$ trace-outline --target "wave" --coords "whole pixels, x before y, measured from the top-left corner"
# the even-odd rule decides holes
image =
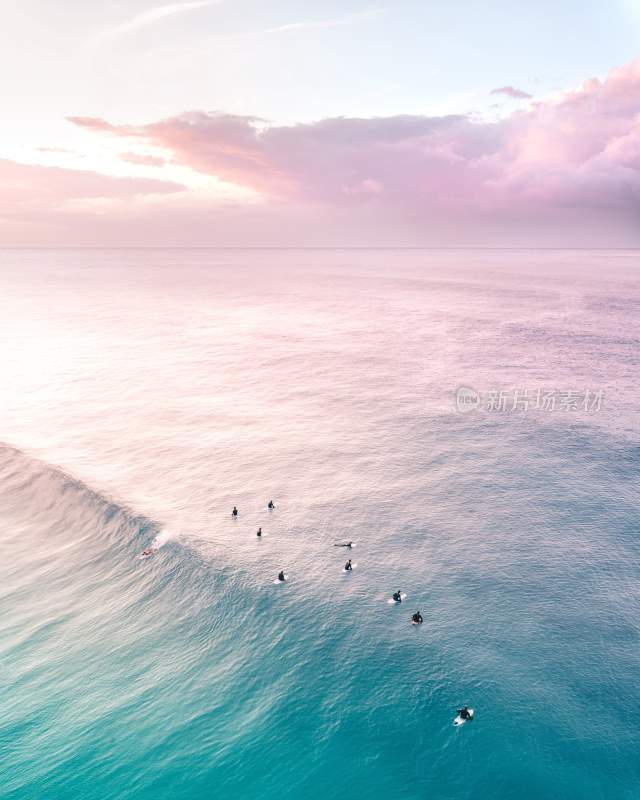
[[[125,504],[114,500],[93,489],[61,468],[42,461],[6,443],[0,443],[0,500],[3,518],[15,526],[37,525],[39,530],[52,534],[66,532],[92,539],[106,539],[119,544],[135,542],[154,542],[154,547],[161,547],[174,536],[164,529],[161,523],[146,516],[136,513]]]

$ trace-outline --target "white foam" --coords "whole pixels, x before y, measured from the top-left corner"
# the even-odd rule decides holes
[[[174,534],[166,529],[162,529],[154,538],[149,546],[144,549],[150,551],[142,554],[137,558],[142,559],[146,559],[153,555],[169,541],[174,538]]]
[[[153,541],[151,545],[151,549],[157,550],[164,546],[167,542],[174,538],[174,534],[170,531],[166,529],[162,529],[156,536]]]

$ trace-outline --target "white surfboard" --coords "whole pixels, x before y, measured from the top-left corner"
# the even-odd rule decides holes
[[[470,719],[463,719],[460,715],[456,716],[453,722],[454,726],[458,727],[464,724],[464,723],[473,719],[475,714],[474,709],[468,709],[470,715]]]
[[[397,605],[406,600],[407,596],[406,593],[402,592],[400,594],[401,600],[396,600],[392,597],[387,600],[387,604]]]

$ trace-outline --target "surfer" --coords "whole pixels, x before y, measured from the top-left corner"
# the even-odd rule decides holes
[[[142,551],[142,556],[146,557],[150,556],[156,552],[157,552],[157,548],[151,547],[149,547]]]
[[[353,568],[351,559],[349,559],[344,568],[346,572],[347,571],[351,571]]]
[[[285,576],[284,571],[281,570],[278,575],[278,581],[283,582],[286,580]]]
[[[274,506],[273,500],[270,500],[268,504],[268,509],[271,510],[275,509],[275,504]]]
[[[457,710],[457,712],[461,719],[466,720],[471,719],[471,714],[468,705],[464,705],[463,708]]]
[[[400,590],[399,590],[393,594],[392,597],[395,602],[402,602],[402,596]]]
[[[232,515],[233,517],[237,517],[238,513],[237,507],[235,506],[234,506],[232,511]]]
[[[423,618],[419,610],[413,614],[412,618],[412,622],[415,624],[420,624],[423,622]]]
[[[262,535],[262,530],[260,526],[257,531],[256,535],[259,539]]]
[[[336,547],[345,547],[350,549],[352,548],[354,543],[351,541],[347,542],[349,543],[337,543],[333,545]]]

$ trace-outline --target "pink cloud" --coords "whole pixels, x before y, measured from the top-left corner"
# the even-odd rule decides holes
[[[141,140],[171,151],[175,160],[196,170],[273,196],[332,202],[345,195],[345,187],[386,186],[392,192],[405,182],[410,174],[424,186],[440,180],[456,164],[491,151],[490,126],[477,126],[462,116],[435,118],[411,116],[371,119],[335,118],[311,124],[279,127],[266,125],[252,117],[191,112],[144,126],[114,126],[103,120],[70,118],[76,125],[118,136]],[[352,195],[373,194],[377,192],[351,192]]]
[[[176,183],[143,178],[125,178],[109,176],[89,171],[25,164],[0,158],[0,201],[4,213],[25,204],[47,205],[73,199],[86,199],[102,197],[117,199],[130,199],[139,195],[164,194],[182,191],[184,187]]]
[[[176,194],[184,189],[179,184],[148,179],[111,177],[93,172],[25,164],[0,159],[0,245],[42,243],[51,231],[64,230],[67,241],[74,238],[73,227],[85,224],[87,219],[99,212],[108,211],[118,205],[129,204],[142,197],[152,197]]]
[[[509,97],[513,99],[531,99],[532,95],[517,88],[509,85],[507,86],[496,88],[491,91],[490,94],[501,94]]]
[[[256,118],[226,114],[208,114],[204,112],[193,112],[144,126],[115,126],[104,120],[94,118],[70,117],[69,121],[88,130],[134,139],[140,139],[172,151],[177,160],[201,172],[214,175],[228,181],[261,190],[269,194],[290,189],[290,180],[264,149],[260,134],[256,125],[262,121]]]
[[[115,126],[104,120],[73,118],[74,123],[86,128],[168,149],[174,160],[199,171],[255,190],[270,198],[322,207],[368,204],[384,205],[415,219],[435,213],[452,218],[491,215],[506,222],[515,213],[548,215],[554,208],[600,208],[605,212],[636,209],[640,190],[638,109],[640,105],[640,60],[611,72],[605,81],[591,79],[578,89],[548,101],[533,103],[531,107],[497,122],[484,122],[457,115],[444,117],[402,116],[369,119],[335,118],[308,124],[277,126],[246,116],[192,112],[142,126]]]
[[[604,80],[590,79],[580,87],[492,122],[459,115],[436,117],[402,115],[384,118],[337,118],[299,125],[273,125],[255,117],[194,111],[144,125],[116,125],[94,117],[75,117],[70,121],[96,135],[114,136],[131,146],[123,160],[156,159],[135,153],[136,147],[160,147],[171,161],[260,193],[262,203],[230,202],[190,193],[178,184],[134,178],[114,178],[94,173],[0,162],[0,242],[10,220],[27,220],[37,236],[37,226],[65,217],[67,242],[94,236],[96,242],[207,244],[477,244],[640,244],[637,220],[640,198],[640,60],[614,70]],[[84,225],[94,203],[101,214],[92,216],[92,226]],[[137,203],[134,198],[153,196],[153,202]]]
[[[125,128],[114,126],[102,119],[93,117],[77,116],[68,117],[69,121],[83,128],[100,132],[110,132],[115,133],[122,132]]]
[[[41,146],[37,148],[38,152],[60,154],[70,154],[74,152],[66,148],[58,147]]]
[[[167,162],[165,159],[151,155],[147,155],[130,152],[120,154],[119,158],[123,161],[137,165],[157,167],[164,166]]]

